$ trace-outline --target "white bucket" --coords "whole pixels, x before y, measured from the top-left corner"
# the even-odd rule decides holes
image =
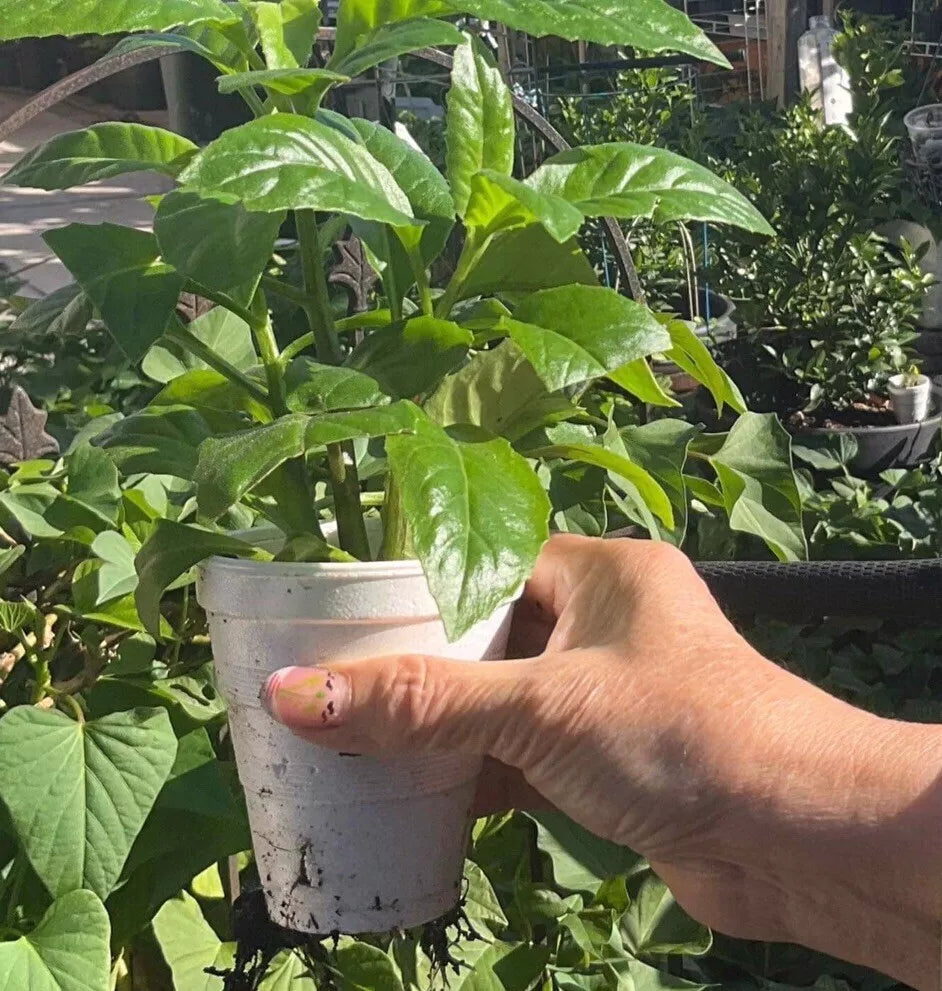
[[[942,174],[942,104],[931,104],[913,109],[904,116],[904,123],[908,132],[917,163],[927,168],[934,174]]]
[[[503,658],[513,604],[507,604],[455,643],[449,643],[419,562],[409,561],[325,564],[264,563],[212,558],[200,567],[198,598],[208,614],[219,686],[229,705],[229,721],[242,785],[245,791],[258,869],[272,920],[296,931],[361,933],[412,927],[443,915],[457,903],[480,758],[454,754],[386,759],[336,754],[300,739],[270,717],[260,704],[259,694],[269,675],[284,666],[304,666],[414,651],[470,661]]]
[[[909,424],[922,422],[928,417],[933,384],[927,376],[919,376],[918,383],[914,386],[905,385],[905,375],[895,375],[889,379],[888,386],[890,397],[891,406],[898,422],[902,424]]]

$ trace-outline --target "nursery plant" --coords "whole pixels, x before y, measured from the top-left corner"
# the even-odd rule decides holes
[[[415,630],[397,633],[401,620],[423,621],[433,647],[471,659],[501,652],[507,613],[546,538],[560,488],[593,490],[658,539],[683,530],[674,505],[687,499],[683,468],[691,438],[652,431],[624,434],[611,401],[594,399],[593,382],[608,380],[639,404],[672,405],[649,370],[648,357],[661,352],[704,382],[722,406],[743,410],[739,393],[686,326],[600,285],[574,238],[586,219],[604,215],[732,223],[762,235],[770,228],[749,201],[704,168],[667,151],[625,142],[588,146],[550,158],[528,176],[515,179],[512,95],[463,14],[494,17],[532,32],[723,58],[678,11],[650,0],[644,17],[621,19],[606,4],[529,6],[487,2],[458,5],[341,3],[334,51],[326,65],[310,65],[319,10],[309,2],[226,4],[172,0],[132,10],[110,3],[36,11],[2,0],[0,38],[65,33],[147,32],[122,43],[196,52],[217,66],[221,91],[241,93],[255,117],[201,149],[175,134],[138,124],[108,123],[57,137],[26,155],[4,178],[9,184],[56,189],[140,169],[163,172],[175,188],[155,200],[154,233],[83,223],[48,232],[47,241],[76,279],[60,307],[89,306],[129,362],[164,387],[144,409],[109,426],[78,457],[108,457],[127,484],[161,478],[168,510],[132,524],[119,512],[112,521],[131,550],[98,546],[94,575],[122,573],[127,622],[162,641],[179,629],[178,592],[160,612],[165,590],[190,585],[190,568],[203,562],[201,596],[209,606],[216,664],[245,784],[260,773],[249,797],[254,826],[271,814],[283,830],[285,802],[319,797],[292,775],[318,773],[341,789],[378,772],[366,759],[316,757],[259,712],[257,695],[266,674],[285,664],[347,653],[415,645]],[[334,842],[343,855],[372,857],[345,922],[334,903],[358,886],[317,878],[326,861],[296,835],[285,849],[265,838],[257,869],[274,918],[296,930],[375,929],[420,922],[455,902],[474,762],[449,758],[436,768],[383,767],[387,822],[376,808]],[[100,901],[116,894],[129,845],[173,770],[173,747],[160,747],[126,811],[106,782],[129,783],[116,748],[151,739],[152,710],[88,718],[79,696],[47,683],[41,659],[26,680],[63,711],[17,706],[0,724],[12,739],[87,739],[84,759],[106,776],[105,792],[74,811],[90,824],[80,852],[52,857],[26,829],[47,796],[40,779],[0,789],[25,856],[11,863],[34,870],[53,902],[35,935],[39,914],[11,897],[17,961],[82,911],[102,922]],[[331,90],[382,61],[430,45],[454,48],[443,176],[404,133],[330,111]],[[801,556],[800,506],[790,501],[785,523],[763,504],[782,505],[777,468],[791,469],[775,427],[746,413],[726,445],[720,437],[698,452],[704,468],[690,483],[781,557]],[[327,276],[337,249],[362,287],[368,262],[381,281],[364,310],[341,316]],[[416,907],[405,898],[433,848],[446,850],[448,885]],[[407,793],[401,782],[433,772],[444,781],[449,802],[424,815],[429,798]],[[53,464],[38,497],[60,507],[77,497]],[[455,270],[438,285],[428,275],[450,236],[462,243]],[[186,325],[177,316],[181,291],[213,302],[215,310]],[[72,521],[54,536],[70,545],[99,531]],[[206,942],[185,897],[170,914]],[[322,603],[349,592],[346,631]],[[154,927],[180,989],[171,937],[159,918]],[[413,844],[393,871],[386,853],[392,835]],[[748,442],[765,431],[777,458],[757,459]],[[393,631],[382,641],[362,633],[371,617]],[[268,755],[252,758],[250,738],[267,734]],[[36,501],[18,516],[35,524]],[[95,833],[102,815],[119,826]],[[299,314],[307,328],[290,336]],[[369,595],[378,580],[386,598]]]

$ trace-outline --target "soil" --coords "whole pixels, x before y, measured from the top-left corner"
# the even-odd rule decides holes
[[[883,397],[871,396],[867,402],[856,403],[847,409],[839,410],[820,409],[811,412],[797,411],[789,417],[789,426],[795,429],[802,430],[821,428],[837,430],[867,427],[882,427],[898,425],[891,408],[889,400]]]

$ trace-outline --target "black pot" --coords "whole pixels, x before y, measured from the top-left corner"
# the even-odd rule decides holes
[[[162,75],[158,60],[134,66],[115,75],[106,80],[108,100],[120,109],[132,111],[149,111],[165,109],[166,105]]]
[[[914,347],[921,357],[920,365],[925,374],[932,376],[942,373],[942,329],[935,329],[921,328],[919,334],[914,343]]]
[[[195,54],[185,52],[166,57],[160,60],[171,130],[199,144],[206,144],[218,137],[223,131],[247,122],[252,116],[239,95],[223,95],[218,92],[216,80],[220,73],[216,68]]]
[[[0,45],[0,87],[18,87],[20,83],[20,76],[17,50],[18,42],[5,42]]]
[[[816,428],[800,431],[796,436],[796,440],[812,439],[812,444],[815,438],[825,439],[847,435],[854,437],[857,443],[857,453],[847,466],[852,475],[867,479],[877,478],[881,472],[892,469],[912,469],[929,460],[932,455],[936,440],[942,427],[942,413],[937,409],[932,416],[921,422],[913,424],[894,424],[886,426],[872,426],[829,428]]]
[[[57,39],[50,38],[24,39],[18,42],[16,47],[20,85],[27,90],[38,91],[50,86],[60,78],[59,63],[59,45]]]

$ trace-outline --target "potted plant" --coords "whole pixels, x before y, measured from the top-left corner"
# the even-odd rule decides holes
[[[931,397],[931,382],[928,376],[921,373],[917,365],[913,364],[906,371],[890,377],[888,383],[892,410],[899,423],[904,424],[920,423],[928,416]]]
[[[646,520],[672,526],[672,503],[652,473],[604,440],[609,424],[580,405],[588,384],[605,377],[648,402],[664,401],[646,359],[663,351],[710,382],[720,407],[731,398],[728,383],[690,329],[602,286],[574,238],[587,218],[606,214],[733,223],[762,235],[770,228],[748,200],[703,167],[667,151],[626,143],[587,146],[552,157],[524,179],[514,178],[514,114],[510,91],[478,40],[448,21],[424,16],[385,20],[385,7],[341,0],[334,53],[325,68],[307,65],[320,13],[316,3],[229,5],[203,0],[190,15],[169,1],[109,22],[110,31],[176,29],[156,40],[168,48],[195,52],[215,66],[221,92],[240,94],[254,118],[200,149],[181,136],[139,124],[104,124],[55,138],[28,154],[6,176],[7,183],[57,189],[140,168],[160,170],[177,183],[156,205],[153,234],[110,225],[72,224],[45,237],[77,282],[60,306],[91,305],[128,359],[175,368],[153,402],[97,439],[126,473],[160,470],[195,480],[195,495],[182,521],[158,521],[136,557],[138,614],[160,636],[162,594],[200,566],[199,598],[208,611],[216,665],[248,804],[259,871],[273,920],[302,932],[369,931],[414,925],[447,911],[455,903],[478,762],[460,754],[422,762],[327,754],[297,739],[263,712],[258,693],[273,670],[308,665],[322,692],[322,719],[332,719],[330,660],[420,649],[473,661],[502,655],[511,608],[548,534],[547,468],[562,461],[603,470],[626,481],[626,505]],[[370,121],[345,118],[323,107],[331,89],[387,59],[429,45],[453,47],[445,176],[410,141]],[[673,48],[723,63],[719,52],[679,11],[659,5],[656,33],[645,19],[618,24],[589,4],[573,22],[567,5],[550,3],[538,14],[503,6],[508,26],[604,43]],[[326,274],[334,244],[350,229],[363,251],[343,239],[349,278],[362,278],[368,260],[383,287],[370,310],[339,319]],[[2,37],[91,30],[102,22],[81,6],[57,18],[13,6],[0,27]],[[174,312],[182,289],[215,303],[219,316],[198,331],[181,325]],[[462,247],[455,269],[437,286],[428,275],[458,220]],[[293,340],[273,317],[275,300],[307,323]],[[272,246],[289,212],[297,231],[297,245]],[[489,4],[467,0],[456,9],[484,17]]]

